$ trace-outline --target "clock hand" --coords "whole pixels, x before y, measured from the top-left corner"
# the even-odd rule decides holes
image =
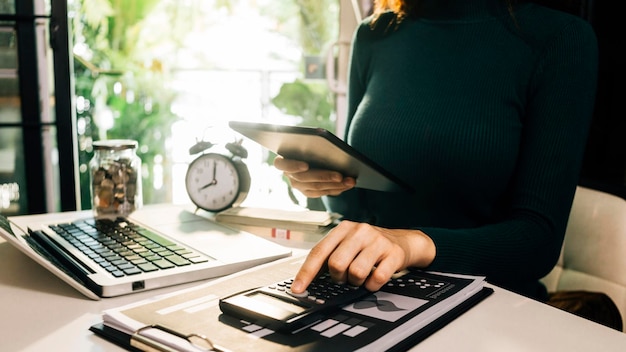
[[[200,191],[209,187],[217,184],[217,180],[213,179],[215,180],[213,180],[209,183],[203,186],[198,189]]]
[[[216,164],[214,161],[213,166],[213,170],[212,181],[209,183],[199,188],[199,192],[200,191],[209,187],[217,184],[216,173]]]

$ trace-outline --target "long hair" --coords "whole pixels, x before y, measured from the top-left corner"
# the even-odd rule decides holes
[[[398,25],[406,18],[410,17],[417,16],[419,11],[420,0],[374,0],[374,5],[372,13],[373,15],[372,24],[374,24],[383,13],[390,11],[395,14],[395,24]],[[517,0],[502,0],[507,6],[508,11],[513,17],[513,4]]]

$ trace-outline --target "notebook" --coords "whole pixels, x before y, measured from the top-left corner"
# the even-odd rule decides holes
[[[94,299],[117,296],[231,274],[264,263],[291,255],[291,250],[267,239],[217,223],[209,216],[199,215],[183,206],[167,205],[153,205],[139,209],[126,218],[120,218],[112,220],[94,219],[91,211],[67,212],[9,217],[0,216],[0,236],[48,270],[88,297]],[[112,232],[112,236],[105,236],[104,232]]]

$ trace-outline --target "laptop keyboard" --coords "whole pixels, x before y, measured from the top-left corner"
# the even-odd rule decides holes
[[[207,256],[173,242],[147,229],[123,219],[112,220],[104,219],[89,219],[75,222],[48,226],[59,235],[116,277],[170,269],[175,267],[191,265],[206,262],[211,259]]]

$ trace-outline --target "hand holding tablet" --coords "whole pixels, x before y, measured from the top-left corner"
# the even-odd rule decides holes
[[[333,170],[356,179],[356,187],[382,191],[409,191],[413,189],[401,180],[384,169],[327,130],[319,128],[261,123],[256,123],[236,121],[230,121],[229,126],[234,130],[284,158],[307,162],[311,168]]]

